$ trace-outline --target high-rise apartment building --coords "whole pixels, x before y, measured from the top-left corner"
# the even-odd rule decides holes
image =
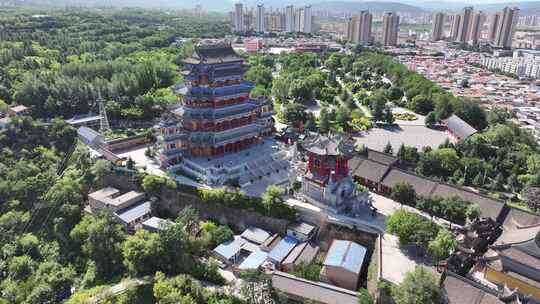
[[[433,17],[432,37],[432,41],[437,41],[443,39],[444,31],[443,33],[444,27],[444,13],[440,12],[437,12]]]
[[[371,36],[372,14],[367,11],[361,11],[359,14],[354,16],[347,21],[346,26],[347,40],[351,42],[356,43],[363,45],[368,45],[371,41]]]
[[[473,44],[475,44],[480,40],[481,36],[482,27],[484,22],[484,14],[480,11],[474,13],[471,22],[470,30],[468,36],[468,41]]]
[[[241,3],[236,3],[235,5],[234,18],[234,31],[237,32],[245,32],[244,23],[244,15],[243,4]]]
[[[460,26],[461,20],[462,19],[460,14],[455,14],[453,17],[453,21],[450,36],[451,40],[453,41],[457,40]]]
[[[260,5],[257,5],[256,27],[256,31],[261,33],[266,31],[266,19],[264,5],[262,4],[258,4]]]
[[[512,44],[512,39],[514,34],[515,28],[518,18],[519,9],[516,7],[513,8],[507,7],[502,11],[501,17],[498,23],[498,29],[495,38],[494,42],[495,46],[503,48],[510,48]]]
[[[295,11],[295,32],[301,32],[303,28],[303,8],[300,8]]]
[[[295,20],[294,7],[291,5],[290,5],[286,7],[285,20],[286,25],[285,26],[285,31],[289,33],[294,32],[295,30]]]
[[[462,12],[458,28],[457,36],[455,40],[457,42],[466,42],[468,41],[471,24],[473,15],[473,8],[471,7],[465,7]]]
[[[306,6],[303,11],[304,12],[303,19],[303,28],[302,32],[307,34],[311,34],[313,30],[313,22],[312,7],[310,6]]]
[[[397,45],[397,41],[399,29],[399,16],[393,12],[389,12],[384,14],[383,18],[382,37],[382,44],[385,46],[393,46]]]
[[[488,39],[492,42],[494,42],[496,38],[499,25],[500,22],[502,18],[502,13],[500,12],[496,12],[498,13],[493,14],[490,22],[490,26],[488,35]]]

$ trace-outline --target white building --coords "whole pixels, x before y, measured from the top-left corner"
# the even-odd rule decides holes
[[[241,3],[237,3],[235,4],[234,21],[234,30],[237,32],[243,32],[245,31],[244,22],[244,15],[243,4]]]
[[[295,16],[294,7],[291,5],[290,5],[286,7],[286,22],[285,31],[289,33],[294,32],[295,30]]]
[[[257,8],[256,31],[262,33],[266,31],[266,27],[265,20],[266,20],[265,15],[265,11],[263,3],[256,6],[258,7]]]

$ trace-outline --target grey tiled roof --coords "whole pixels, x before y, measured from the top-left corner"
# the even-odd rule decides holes
[[[375,182],[380,182],[383,178],[390,168],[389,166],[372,160],[367,159],[362,161],[356,169],[352,173],[353,177],[355,175],[369,180]]]
[[[391,188],[400,183],[404,182],[409,184],[413,186],[417,194],[418,195],[426,197],[430,196],[433,190],[437,183],[433,181],[406,171],[401,170],[393,168],[386,176],[381,183],[385,186]]]
[[[184,60],[184,62],[191,64],[208,63],[206,64],[225,63],[230,62],[243,61],[243,59],[235,52],[230,44],[226,43],[213,43],[215,44],[197,45],[196,44],[194,52],[192,56]]]
[[[380,152],[374,150],[368,149],[368,159],[370,159],[384,164],[389,165],[395,164],[398,160],[398,158],[386,153]]]
[[[463,120],[456,115],[454,114],[448,118],[444,121],[449,129],[456,135],[462,139],[464,139],[468,137],[477,132],[477,130],[475,129]]]
[[[338,135],[333,135],[325,136],[321,135],[317,135],[305,139],[302,143],[302,147],[306,150],[312,153],[319,155],[326,155],[335,156],[339,155],[350,154],[354,152],[354,143],[348,139],[342,136]]]
[[[493,219],[497,219],[504,205],[504,202],[484,196],[480,194],[453,186],[442,184],[438,184],[432,194],[433,196],[437,196],[445,198],[448,197],[456,196],[466,201],[478,204],[481,210],[481,216],[488,217]]]
[[[447,272],[446,277],[442,285],[445,292],[445,296],[448,304],[502,304],[505,303],[497,297],[493,291],[491,291],[477,283],[453,273]]]

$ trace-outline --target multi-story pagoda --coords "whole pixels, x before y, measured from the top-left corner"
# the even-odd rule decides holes
[[[307,171],[303,177],[302,185],[300,193],[303,198],[308,202],[326,207],[338,212],[346,211],[352,213],[356,213],[362,204],[368,203],[369,195],[365,192],[358,191],[349,173],[348,163],[355,151],[354,141],[350,139],[345,139],[339,135],[332,135],[328,136],[317,135],[306,139],[300,144],[305,151],[308,159]]]
[[[176,92],[179,97],[179,102],[161,122],[161,135],[162,151],[160,157],[163,167],[175,170],[181,167],[185,160],[191,158],[211,158],[241,151],[262,141],[263,137],[271,135],[273,128],[272,109],[268,101],[251,99],[249,95],[255,83],[244,80],[245,67],[243,59],[235,53],[230,44],[224,43],[196,44],[193,55],[183,61],[184,67],[183,75],[185,80],[185,84],[177,88]],[[205,179],[206,172],[204,168],[191,168],[194,174],[201,173],[197,178]],[[194,163],[191,167],[198,165]]]

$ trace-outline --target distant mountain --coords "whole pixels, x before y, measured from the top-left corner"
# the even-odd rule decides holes
[[[514,2],[495,3],[489,4],[472,4],[463,2],[437,1],[425,1],[403,0],[404,3],[413,4],[423,8],[427,10],[434,11],[438,10],[449,11],[458,11],[462,9],[467,6],[471,6],[475,9],[481,10],[486,12],[490,12],[499,11],[508,6],[513,7],[517,7],[521,9],[520,14],[529,15],[538,14],[540,11],[540,1],[534,1],[526,2],[528,1]]]
[[[271,9],[281,9],[290,4],[296,7],[312,4],[313,10],[318,11],[328,11],[335,14],[339,14],[355,12],[362,10],[368,10],[376,12],[388,11],[407,12],[438,11],[436,10],[451,11],[460,11],[463,7],[471,5],[464,2],[451,1],[447,0],[438,1],[432,0],[397,0],[382,1],[342,0],[331,0],[327,1],[321,0],[0,0],[2,2],[21,4],[29,6],[42,6],[42,5],[59,7],[72,6],[104,6],[127,7],[161,8],[166,9],[190,9],[199,4],[207,11],[219,11],[224,12],[233,10],[235,1],[243,3],[245,7],[253,8],[258,4],[264,4],[267,10]],[[476,9],[482,10],[488,12],[500,10],[507,6],[518,6],[521,10],[520,14],[527,15],[540,14],[540,1],[521,1],[504,3],[472,5]]]
[[[362,10],[367,10],[375,12],[395,11],[398,12],[421,12],[424,10],[419,7],[407,4],[396,2],[368,1],[349,2],[345,1],[326,1],[328,2],[313,3],[312,6],[313,10],[318,11],[328,11],[337,14],[341,14],[358,12]]]

